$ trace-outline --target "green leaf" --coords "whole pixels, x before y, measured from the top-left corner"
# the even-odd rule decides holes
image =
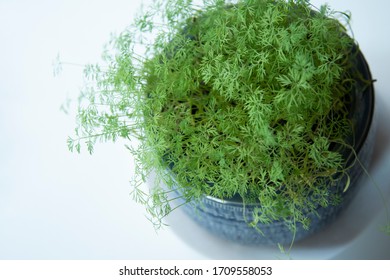
[[[346,192],[348,189],[350,185],[350,176],[346,173],[345,175],[347,176],[347,180],[345,186],[343,190],[343,192]]]

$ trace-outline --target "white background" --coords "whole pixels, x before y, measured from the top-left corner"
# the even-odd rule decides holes
[[[178,210],[168,220],[170,226],[156,233],[144,214],[143,208],[131,200],[129,182],[133,165],[132,160],[122,143],[97,145],[94,156],[73,154],[67,150],[66,139],[74,130],[74,109],[67,115],[60,110],[60,106],[68,97],[75,99],[83,84],[81,67],[65,66],[60,77],[54,77],[52,63],[59,53],[62,60],[78,64],[99,62],[103,46],[108,40],[112,32],[120,32],[129,24],[142,1],[128,0],[87,1],[83,0],[56,1],[44,0],[29,1],[13,0],[0,0],[0,259],[232,259],[283,258],[276,248],[246,247],[225,242],[209,235],[190,221]],[[382,189],[384,197],[388,202],[390,195],[390,80],[388,68],[390,64],[388,33],[390,2],[384,0],[362,1],[354,0],[338,1],[329,1],[333,9],[351,11],[353,16],[352,26],[357,40],[370,65],[375,82],[379,130],[373,162],[370,171],[375,180]],[[380,195],[367,179],[360,193],[339,220],[325,231],[304,242],[297,244],[291,254],[292,258],[317,259],[337,258],[357,259],[390,259],[390,238],[379,231],[378,227],[386,222]],[[312,1],[317,5],[323,1]]]

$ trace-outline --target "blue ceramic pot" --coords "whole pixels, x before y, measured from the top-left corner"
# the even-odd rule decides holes
[[[258,224],[258,228],[262,231],[263,235],[247,224],[252,220],[253,210],[258,205],[254,204],[244,205],[238,200],[223,200],[208,196],[205,196],[198,202],[187,203],[183,208],[187,214],[203,227],[222,238],[236,242],[246,244],[290,244],[293,239],[293,234],[284,221],[278,221],[268,224]],[[374,90],[372,84],[368,86],[362,84],[358,84],[351,93],[353,97],[350,110],[351,118],[353,121],[355,136],[353,140],[355,150],[361,163],[367,168],[370,160],[374,145],[375,132],[373,119],[374,107]],[[320,230],[327,225],[336,219],[339,214],[348,204],[358,190],[359,184],[359,180],[364,174],[363,169],[360,164],[355,164],[348,172],[350,179],[351,179],[349,189],[345,192],[343,192],[346,182],[342,180],[335,189],[342,196],[342,201],[338,206],[318,207],[316,216],[314,213],[307,213],[308,218],[312,221],[308,230],[304,229],[301,224],[297,224],[297,229],[295,235],[295,242],[301,240]],[[362,74],[364,78],[370,81],[372,80],[368,65],[362,53],[359,51],[357,56],[356,69]]]

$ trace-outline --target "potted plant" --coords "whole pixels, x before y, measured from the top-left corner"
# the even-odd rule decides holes
[[[104,56],[105,66],[88,65],[85,74],[95,84],[81,94],[76,137],[68,139],[69,149],[80,151],[81,143],[85,141],[90,153],[98,140],[108,141],[122,138],[130,140],[128,147],[135,159],[137,167],[132,186],[135,200],[145,205],[150,218],[157,227],[161,225],[164,217],[181,205],[197,221],[213,232],[234,241],[253,244],[287,244],[303,238],[316,231],[332,220],[353,195],[364,165],[368,164],[373,134],[370,130],[374,106],[374,93],[369,68],[358,46],[340,20],[348,20],[348,15],[331,11],[327,5],[317,9],[305,0],[244,0],[231,5],[222,0],[205,1],[200,7],[190,0],[156,1],[154,8],[144,13],[125,31],[113,39]],[[151,189],[142,189],[151,173],[155,174]]]

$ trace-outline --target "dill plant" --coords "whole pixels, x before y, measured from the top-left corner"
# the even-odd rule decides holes
[[[128,29],[112,39],[104,54],[105,65],[88,65],[84,73],[91,83],[81,93],[76,136],[68,139],[69,149],[79,151],[84,141],[91,154],[97,141],[114,141],[119,138],[130,139],[128,148],[136,160],[136,173],[132,182],[134,199],[145,205],[150,218],[158,228],[163,218],[179,205],[171,204],[176,198],[187,203],[208,196],[224,199],[238,199],[245,204],[258,203],[249,225],[256,227],[260,223],[285,220],[294,231],[295,223],[301,223],[307,228],[311,224],[305,213],[314,212],[319,205],[325,207],[340,202],[340,195],[334,190],[341,181],[347,190],[349,184],[348,169],[353,162],[353,153],[346,153],[346,148],[353,145],[353,125],[348,112],[349,95],[357,79],[362,79],[354,70],[355,44],[340,19],[348,21],[347,14],[333,12],[327,5],[317,9],[305,0],[245,0],[232,4],[222,0],[206,0],[200,5],[190,0],[154,1],[150,9],[142,13]],[[141,187],[152,172],[156,173],[153,189],[146,190]]]

